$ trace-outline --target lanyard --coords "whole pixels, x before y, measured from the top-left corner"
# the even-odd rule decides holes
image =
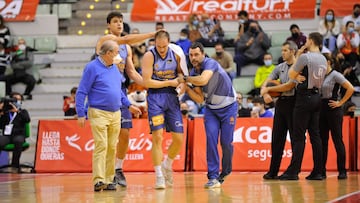
[[[17,112],[16,112],[12,115],[10,111],[9,113],[10,120],[9,124],[12,124],[13,121],[17,115]]]

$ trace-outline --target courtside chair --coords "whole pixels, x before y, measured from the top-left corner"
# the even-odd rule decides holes
[[[26,123],[25,128],[25,137],[28,138],[31,136],[31,125],[30,123]],[[32,173],[35,172],[34,167],[34,166],[29,165],[20,163],[20,169],[25,168],[29,168]],[[7,144],[3,150],[3,151],[12,152],[14,149],[14,144],[10,143],[11,144]],[[30,146],[30,145],[25,139],[25,141],[22,146],[22,150],[23,152],[29,148]],[[9,164],[1,166],[0,165],[0,170],[3,169],[12,167],[11,166],[10,162]]]

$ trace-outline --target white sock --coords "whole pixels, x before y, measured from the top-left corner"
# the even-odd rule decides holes
[[[158,177],[162,177],[163,175],[161,169],[161,165],[157,165],[159,166],[154,166],[156,176]]]
[[[122,169],[124,160],[122,159],[120,159],[116,158],[116,162],[115,169]]]
[[[166,167],[166,168],[171,169],[172,169],[173,159],[171,159],[168,157],[167,157],[164,162]]]

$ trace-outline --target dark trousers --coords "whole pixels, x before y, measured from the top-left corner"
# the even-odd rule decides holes
[[[320,115],[320,133],[322,141],[323,148],[322,152],[323,160],[323,173],[326,174],[326,165],[328,154],[328,149],[329,131],[331,132],[331,136],[336,150],[337,156],[337,166],[339,173],[345,173],[346,171],[345,165],[346,157],[345,147],[343,141],[342,137],[342,133],[343,113],[342,108],[338,108],[332,109],[328,104],[329,100],[325,99],[327,100],[322,100],[322,105]]]
[[[259,65],[263,65],[263,55],[262,55],[255,59],[250,59],[247,57],[241,52],[237,52],[234,58],[234,62],[236,63],[236,75],[237,77],[241,76],[241,68],[246,65],[252,63],[258,64]]]
[[[0,152],[7,144],[12,143],[14,144],[14,148],[13,153],[11,166],[15,167],[19,168],[20,164],[20,158],[22,151],[22,145],[25,141],[25,137],[21,135],[16,135],[18,136],[0,136]]]
[[[24,73],[20,74],[14,73],[8,80],[11,85],[13,85],[20,82],[25,84],[26,85],[26,89],[25,90],[24,95],[30,95],[35,86],[36,82],[35,78],[31,75],[27,73]]]
[[[293,117],[293,112],[295,101],[295,96],[289,97],[279,97],[275,105],[275,112],[273,120],[273,128],[272,135],[271,150],[272,154],[271,158],[270,167],[268,173],[273,176],[275,176],[278,174],[280,166],[285,145],[287,135],[288,131],[292,135]]]
[[[292,157],[291,162],[285,173],[293,175],[297,175],[301,170],[301,166],[303,158],[305,147],[305,141],[306,137],[305,134],[307,129],[310,136],[310,141],[312,145],[313,158],[314,166],[312,173],[315,174],[321,174],[322,168],[323,167],[322,160],[322,146],[319,127],[319,119],[321,103],[321,99],[319,93],[311,93],[310,91],[302,93],[297,92],[296,97],[295,106],[293,114],[293,133],[291,134],[292,146],[292,150],[293,154]]]

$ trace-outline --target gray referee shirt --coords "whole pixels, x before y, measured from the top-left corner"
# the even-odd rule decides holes
[[[308,76],[307,81],[308,79],[308,85],[307,89],[311,89],[315,87],[316,88],[321,89],[322,84],[324,80],[327,70],[327,61],[325,57],[319,52],[307,52],[307,53],[300,55],[300,56],[293,68],[296,72],[301,72],[306,65],[308,68]]]
[[[322,99],[328,99],[336,97],[338,97],[339,93],[338,91],[337,94],[338,95],[333,95],[333,90],[336,84],[339,84],[340,86],[348,80],[340,73],[334,70],[327,75],[325,77],[324,81],[322,85],[321,94]],[[340,88],[339,89],[340,91]]]
[[[280,79],[281,84],[286,83],[289,81],[288,70],[290,69],[291,65],[289,65],[285,62],[282,63],[277,65],[276,67],[269,76],[269,77],[271,80],[275,80]],[[295,92],[295,90],[294,88],[288,91],[284,92],[281,93],[281,96],[294,96]]]

